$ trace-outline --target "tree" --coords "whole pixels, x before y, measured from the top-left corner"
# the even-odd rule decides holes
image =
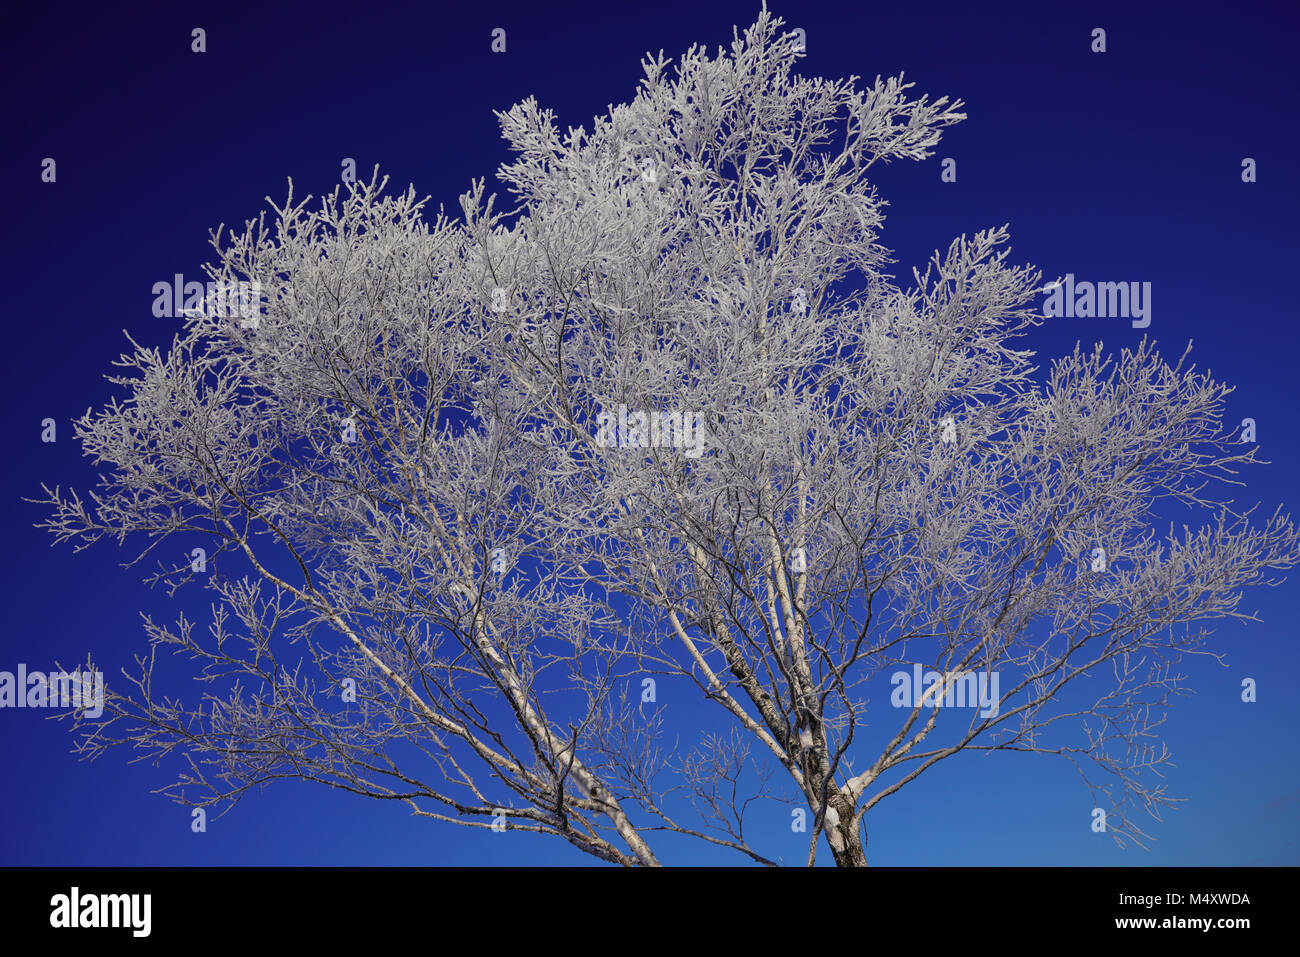
[[[1117,358],[1076,348],[1037,382],[1032,351],[1012,347],[1037,322],[1038,272],[1006,266],[1006,227],[958,238],[904,289],[885,274],[881,203],[867,178],[874,163],[927,158],[963,104],[910,98],[901,76],[868,86],[798,76],[795,38],[765,11],[725,52],[691,48],[675,67],[648,55],[637,97],[584,127],[562,132],[532,98],[497,114],[514,159],[499,170],[518,204],[500,213],[480,180],[461,198],[462,215],[427,220],[413,189],[393,198],[379,176],[332,193],[313,212],[292,197],[235,234],[213,231],[215,284],[254,283],[261,296],[256,323],[209,303],[193,311],[167,353],[137,345],[119,360],[126,397],[76,421],[77,437],[104,472],[89,498],[46,487],[47,527],[58,542],[141,541],[137,559],[163,555],[152,582],[212,590],[212,623],[144,621],[151,649],[106,701],[104,721],[77,720],[87,757],[121,744],[187,762],[170,795],[189,806],[230,805],[251,787],[289,776],[409,804],[416,814],[471,826],[548,833],[611,863],[654,866],[659,834],[673,831],[774,864],[752,838],[755,800],[791,801],[807,819],[809,864],[824,841],[837,865],[866,864],[865,814],[937,762],[964,752],[1006,750],[1064,755],[1110,803],[1110,833],[1141,838],[1128,810],[1156,811],[1171,800],[1148,777],[1169,756],[1153,734],[1179,684],[1178,657],[1202,649],[1210,619],[1240,617],[1241,591],[1296,561],[1297,530],[1280,512],[1259,522],[1215,492],[1255,458],[1223,425],[1225,387],[1181,358],[1170,366],[1146,339]],[[195,661],[203,699],[186,703],[162,692],[156,656],[169,649]],[[696,687],[712,718],[686,711],[687,747],[668,743],[684,727],[658,699],[658,683]],[[1166,504],[1191,509],[1204,523],[1159,537],[1154,526]],[[892,729],[870,748],[865,722]]]

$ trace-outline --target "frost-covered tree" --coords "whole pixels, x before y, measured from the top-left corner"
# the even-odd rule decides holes
[[[1003,227],[956,240],[906,287],[891,281],[871,169],[877,162],[926,159],[963,104],[910,98],[902,78],[836,82],[797,75],[797,44],[766,11],[725,50],[648,58],[635,99],[565,133],[531,98],[497,115],[514,158],[499,171],[518,204],[500,212],[479,181],[462,198],[462,213],[428,220],[414,192],[386,196],[379,175],[319,202],[289,200],[235,234],[213,233],[213,282],[260,284],[258,321],[197,308],[168,352],[136,346],[120,361],[125,398],[77,421],[78,437],[103,473],[93,495],[46,489],[53,535],[83,547],[107,536],[161,562],[151,581],[212,590],[212,621],[145,622],[151,649],[109,695],[104,720],[79,722],[86,755],[125,743],[149,756],[184,755],[173,797],[186,804],[227,806],[250,788],[288,776],[408,804],[417,814],[471,826],[552,834],[611,863],[654,865],[666,831],[775,863],[769,836],[803,814],[810,864],[824,842],[838,865],[865,864],[867,812],[939,761],[968,751],[1011,750],[1058,754],[1078,764],[1118,837],[1140,835],[1126,809],[1155,812],[1170,799],[1148,779],[1167,754],[1152,733],[1179,684],[1178,656],[1203,648],[1207,620],[1238,616],[1242,590],[1295,561],[1298,535],[1284,515],[1255,521],[1218,493],[1255,454],[1224,427],[1224,387],[1186,362],[1166,363],[1147,340],[1115,357],[1077,349],[1037,376],[1031,351],[1015,346],[1037,322],[1038,273],[1007,266]],[[185,699],[154,664],[169,649],[192,663],[202,693]],[[1200,526],[1158,535],[1167,507],[1184,509]]]

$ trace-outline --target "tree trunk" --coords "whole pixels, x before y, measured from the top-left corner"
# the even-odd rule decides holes
[[[826,821],[825,831],[836,865],[840,867],[868,867],[865,851],[865,841],[860,841],[854,823],[855,818],[853,805],[841,794],[835,794],[828,802],[838,816],[836,824]]]

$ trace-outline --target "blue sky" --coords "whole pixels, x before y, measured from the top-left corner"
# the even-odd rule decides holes
[[[174,603],[116,564],[125,558],[107,545],[76,555],[34,528],[41,482],[87,488],[93,475],[72,439],[69,419],[108,399],[110,363],[124,348],[123,328],[146,344],[165,344],[175,327],[151,315],[152,285],[205,264],[209,228],[253,217],[293,179],[300,192],[328,192],[346,156],[452,208],[459,194],[507,158],[492,112],[532,95],[573,126],[632,96],[646,50],[678,55],[696,41],[715,47],[754,19],[758,4],[673,2],[500,4],[447,11],[430,4],[141,5],[84,12],[30,5],[11,14],[3,62],[6,180],[14,186],[3,237],[8,336],[2,385],[10,429],[0,506],[8,626],[0,634],[0,671],[75,661],[91,650],[114,670],[145,647],[139,611],[167,616]],[[865,5],[814,1],[770,6],[809,38],[805,75],[876,77],[905,71],[918,93],[961,97],[969,118],[946,134],[935,159],[880,168],[876,183],[889,204],[883,236],[903,277],[959,235],[1009,222],[1013,262],[1031,262],[1049,277],[1152,282],[1152,335],[1168,358],[1194,339],[1196,363],[1235,385],[1228,416],[1255,418],[1266,466],[1251,470],[1242,500],[1293,508],[1300,440],[1294,429],[1296,223],[1300,221],[1293,43],[1300,17],[1272,3],[1132,9],[1126,4]],[[1297,753],[1300,580],[1245,597],[1260,624],[1221,623],[1213,645],[1228,667],[1200,658],[1186,663],[1194,695],[1179,701],[1163,730],[1175,757],[1167,788],[1186,803],[1146,829],[1157,838],[1150,850],[1121,850],[1088,828],[1091,799],[1070,765],[1043,757],[975,755],[947,762],[881,804],[868,821],[873,865],[1216,865],[1300,863]],[[412,818],[406,810],[309,785],[275,785],[194,835],[187,810],[149,792],[168,783],[167,772],[116,753],[89,765],[74,758],[64,726],[36,710],[0,710],[0,864],[586,864],[588,859],[559,841],[462,829]],[[1082,342],[1132,347],[1143,333],[1121,319],[1061,319],[1041,325],[1026,342],[1046,361]],[[775,806],[754,824],[788,862],[804,858],[804,836],[789,834],[788,810]],[[739,859],[679,843],[661,855],[671,863],[732,863]],[[59,442],[41,443],[39,423],[48,415],[59,422]],[[957,159],[957,183],[940,182],[940,159]],[[489,52],[492,28],[507,29],[507,53]],[[1258,702],[1240,701],[1241,678],[1258,680]],[[190,52],[190,30],[207,30],[207,53]],[[1107,30],[1107,53],[1089,51],[1093,27]],[[39,180],[45,156],[57,159],[57,183]],[[1257,160],[1258,182],[1241,182],[1242,158]]]

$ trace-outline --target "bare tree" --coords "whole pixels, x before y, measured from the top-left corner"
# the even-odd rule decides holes
[[[1126,809],[1156,810],[1170,800],[1149,777],[1168,756],[1153,733],[1180,684],[1179,655],[1201,651],[1210,619],[1238,617],[1241,591],[1296,561],[1297,530],[1280,514],[1255,522],[1219,492],[1255,454],[1224,427],[1225,387],[1181,359],[1168,365],[1147,340],[1116,358],[1075,349],[1037,382],[1032,352],[1012,347],[1037,322],[1038,272],[1007,267],[1004,227],[958,239],[905,289],[891,280],[870,169],[879,161],[927,158],[962,103],[909,98],[903,79],[834,82],[797,76],[798,45],[767,12],[714,58],[694,47],[675,65],[648,55],[634,101],[564,134],[532,98],[497,116],[515,158],[499,170],[518,204],[502,213],[479,181],[462,198],[462,215],[426,221],[414,191],[387,197],[378,175],[309,209],[292,198],[232,236],[215,230],[213,282],[260,284],[258,321],[197,309],[167,354],[135,345],[120,361],[125,398],[75,423],[86,452],[105,470],[93,495],[47,489],[48,530],[83,547],[107,536],[161,559],[150,581],[213,591],[211,623],[145,621],[151,650],[108,698],[104,720],[79,722],[87,756],[126,742],[150,757],[183,754],[187,769],[168,792],[184,804],[229,806],[249,788],[289,776],[411,805],[416,814],[473,826],[549,833],[612,863],[655,866],[659,833],[689,835],[771,865],[778,856],[754,840],[755,801],[794,802],[807,817],[809,864],[824,840],[838,865],[866,864],[866,812],[938,762],[965,751],[1012,750],[1064,755],[1107,800],[1116,837],[1141,837]],[[718,709],[716,726],[675,725],[655,689],[689,682]],[[206,692],[186,703],[154,684],[158,651],[188,655]],[[1156,536],[1161,507],[1172,503],[1201,515],[1202,527]],[[951,704],[979,690],[968,720]]]

